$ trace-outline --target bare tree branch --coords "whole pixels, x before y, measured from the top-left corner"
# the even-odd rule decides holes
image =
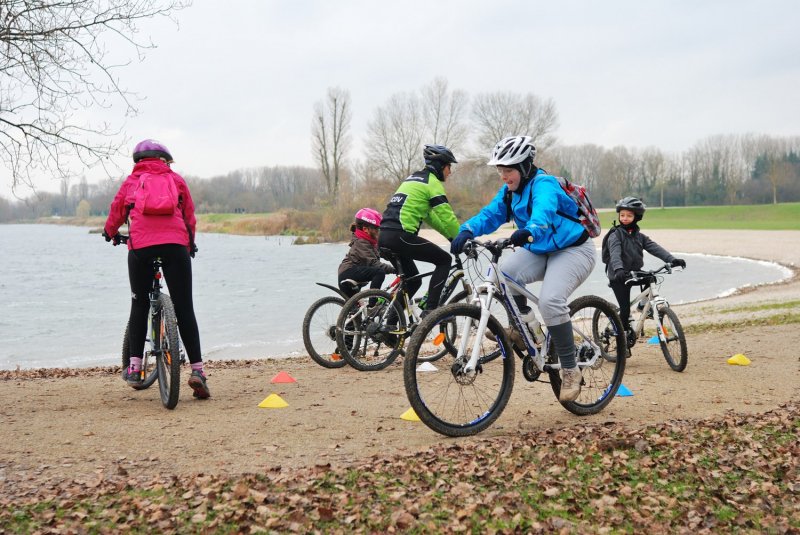
[[[88,167],[100,165],[107,170],[109,158],[118,154],[124,140],[119,138],[120,131],[107,124],[93,124],[77,119],[79,112],[93,107],[110,108],[122,102],[127,117],[137,113],[133,101],[136,96],[121,87],[115,72],[128,63],[116,64],[110,60],[109,48],[121,43],[142,59],[144,51],[154,46],[151,42],[139,37],[139,22],[158,17],[167,17],[190,4],[190,0],[0,0],[0,161],[11,171],[12,189],[23,184],[33,187],[33,178],[38,174],[50,174],[62,179],[73,176]]]
[[[532,137],[535,147],[542,152],[554,144],[555,140],[552,134],[558,126],[558,114],[552,98],[545,101],[531,93],[524,95],[506,92],[476,95],[473,104],[473,119],[477,132],[478,150],[487,155],[499,140],[510,135],[526,135]]]

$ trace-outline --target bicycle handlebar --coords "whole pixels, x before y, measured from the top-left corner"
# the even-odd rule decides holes
[[[674,272],[683,270],[683,268],[674,267],[669,263],[664,263],[663,265],[654,270],[635,270],[630,272],[630,278],[625,282],[636,282],[641,279],[663,274],[671,274]]]

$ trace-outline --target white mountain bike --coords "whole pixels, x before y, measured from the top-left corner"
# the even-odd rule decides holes
[[[544,373],[557,399],[561,388],[560,365],[538,310],[538,299],[523,286],[505,275],[498,267],[499,257],[511,244],[508,239],[492,242],[468,241],[465,250],[467,257],[465,265],[471,279],[473,290],[469,303],[455,303],[436,309],[421,322],[408,343],[404,365],[404,379],[407,396],[418,417],[433,430],[449,436],[468,436],[484,430],[500,416],[510,397],[514,379],[514,352],[522,359],[523,375],[529,381],[537,381]],[[582,296],[569,304],[577,352],[576,359],[582,372],[581,393],[575,401],[561,402],[567,410],[577,415],[595,414],[603,409],[615,396],[624,372],[626,351],[624,333],[615,306],[598,296]],[[539,324],[532,332],[520,317],[520,311],[510,293],[511,289],[527,298],[534,309]],[[490,311],[502,306],[512,327],[521,333],[526,347],[513,347],[501,322]],[[441,351],[442,347],[447,349],[445,356],[435,363],[425,362],[428,355]],[[443,333],[442,325],[457,324],[452,338]],[[592,329],[595,316],[604,328],[596,336]]]
[[[666,361],[672,370],[682,372],[686,368],[688,361],[688,352],[686,338],[681,324],[677,315],[664,297],[659,294],[659,289],[664,279],[664,274],[672,274],[675,270],[669,263],[650,271],[631,271],[631,278],[626,282],[640,285],[644,290],[631,301],[631,306],[636,305],[635,309],[639,316],[632,321],[630,326],[635,338],[628,341],[629,349],[633,347],[637,340],[644,338],[657,342]]]

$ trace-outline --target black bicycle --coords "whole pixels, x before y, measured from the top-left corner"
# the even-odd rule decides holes
[[[318,364],[326,368],[340,368],[347,364],[337,343],[336,336],[336,322],[343,306],[348,296],[337,287],[326,283],[316,282],[317,285],[327,288],[336,293],[336,295],[327,295],[312,303],[304,317],[302,328],[302,334],[305,347],[310,357]],[[346,283],[350,284],[352,291],[359,291],[367,282],[358,282],[348,279]]]
[[[158,257],[152,260],[153,277],[152,288],[149,293],[150,310],[148,316],[148,325],[146,343],[146,349],[142,358],[142,384],[133,388],[140,390],[148,388],[158,379],[160,396],[163,405],[168,409],[174,409],[178,403],[180,388],[180,366],[186,360],[181,347],[174,307],[169,295],[161,292],[162,262]],[[125,330],[122,347],[122,378],[127,381],[130,362],[130,323]],[[119,234],[113,238],[114,245],[127,242],[130,237]]]
[[[347,363],[359,371],[372,371],[384,369],[394,362],[403,351],[404,344],[421,320],[421,314],[425,307],[426,295],[412,301],[409,297],[407,287],[410,282],[430,276],[432,271],[407,277],[393,252],[384,248],[380,254],[398,268],[397,276],[387,290],[367,289],[351,297],[343,306],[336,324],[337,343]],[[457,255],[441,295],[441,302],[445,304],[465,302],[471,293],[471,287],[464,277],[464,270],[460,259]],[[455,323],[440,326],[440,331],[444,337],[454,337]],[[448,350],[446,344],[441,350],[429,355],[424,359],[432,362],[442,357]],[[456,292],[459,283],[464,287],[461,291]]]

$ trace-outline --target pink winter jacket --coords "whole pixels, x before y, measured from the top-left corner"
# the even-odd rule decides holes
[[[109,213],[104,229],[109,236],[114,236],[130,214],[130,220],[128,249],[139,249],[150,246],[164,244],[174,244],[190,246],[190,231],[192,238],[195,234],[196,222],[193,201],[185,180],[161,160],[148,158],[135,164],[132,172],[122,184],[110,206]],[[146,172],[153,174],[168,174],[174,179],[181,203],[171,216],[140,215],[137,211],[129,211],[141,174]]]

